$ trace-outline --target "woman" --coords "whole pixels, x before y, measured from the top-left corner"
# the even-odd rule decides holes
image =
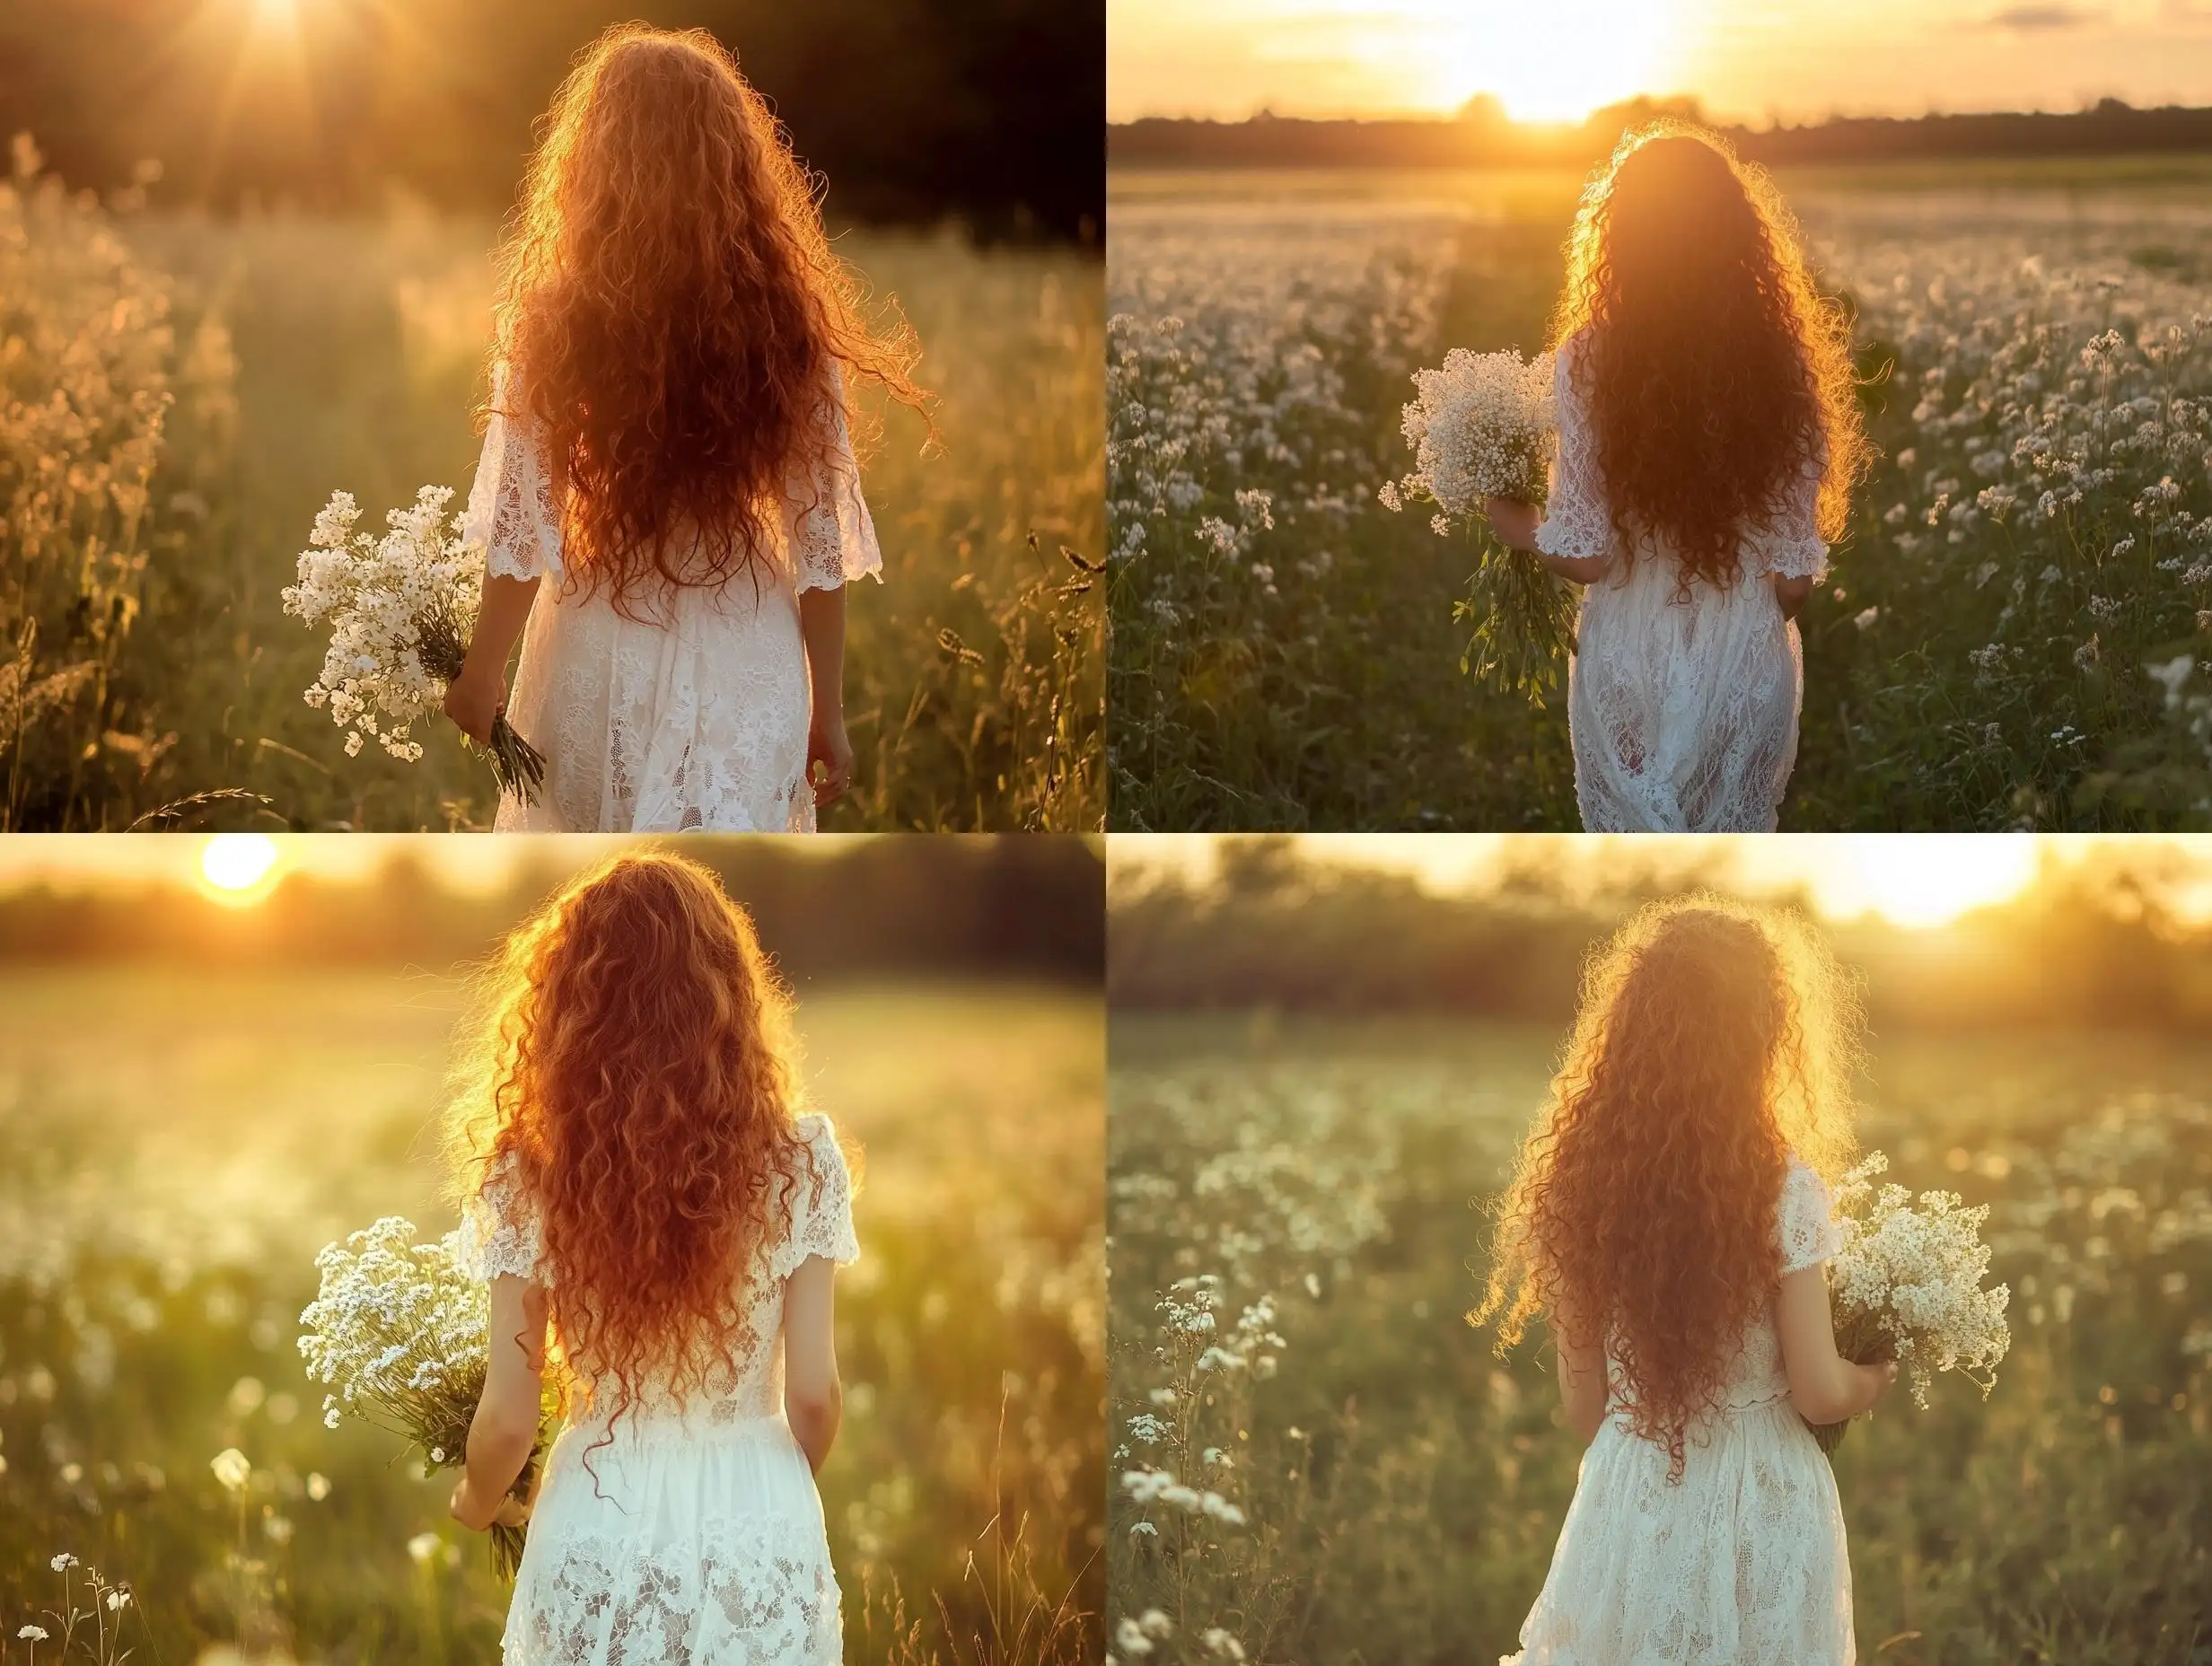
[[[1570,679],[1569,717],[1581,820],[1586,831],[1772,831],[1795,758],[1804,680],[1796,618],[1848,521],[1849,494],[1871,455],[1858,412],[1845,318],[1815,291],[1789,214],[1765,175],[1736,162],[1715,136],[1664,124],[1628,136],[1584,197],[1553,334],[1559,448],[1547,508],[1492,497],[1487,510],[1498,535],[1586,591]]]
[[[1824,948],[1791,920],[1712,898],[1652,905],[1620,931],[1592,966],[1571,1042],[1508,1195],[1488,1289],[1472,1320],[1497,1320],[1503,1346],[1541,1313],[1557,1348],[1559,1392],[1567,1426],[1588,1446],[1549,1573],[1507,1666],[1641,1666],[1662,1661],[1715,1666],[1846,1666],[1854,1657],[1850,1574],[1842,1515],[1829,1463],[1805,1425],[1840,1422],[1869,1409],[1894,1383],[1896,1366],[1865,1367],[1839,1356],[1833,1334],[1824,1265],[1842,1246],[1821,1169],[1837,1171],[1850,1149],[1851,997]]]
[[[592,48],[558,92],[526,182],[524,207],[504,251],[489,425],[462,531],[487,551],[482,606],[464,669],[444,696],[447,714],[480,742],[505,703],[505,665],[519,635],[523,642],[509,719],[548,758],[538,802],[502,799],[500,829],[812,831],[817,809],[845,791],[853,760],[841,712],[845,583],[882,569],[850,436],[846,397],[852,379],[872,377],[917,408],[909,332],[875,335],[862,314],[858,283],[828,247],[809,179],[764,103],[711,35],[623,25]]]
[[[461,1260],[490,1284],[490,1366],[451,1508],[472,1530],[524,1516],[511,1493],[532,1451],[548,1372],[566,1410],[566,1425],[547,1456],[507,1621],[503,1656],[509,1665],[833,1666],[841,1660],[839,1598],[813,1480],[838,1432],[841,1399],[833,1338],[833,1265],[856,1259],[847,1170],[828,1118],[794,1115],[786,1003],[744,914],[696,864],[661,855],[624,855],[571,885],[507,943],[461,1109],[456,1151],[464,1198]]]

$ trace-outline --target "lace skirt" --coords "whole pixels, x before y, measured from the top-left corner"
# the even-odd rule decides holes
[[[1570,675],[1569,715],[1578,806],[1585,832],[1773,831],[1795,756],[1803,683],[1802,653],[1795,626],[1784,619],[1768,579],[1748,573],[1733,593],[1698,587],[1688,602],[1676,601],[1672,563],[1647,557],[1623,584],[1602,580],[1586,592]]]
[[[1850,1579],[1843,1520],[1830,1464],[1786,1399],[1731,1412],[1692,1438],[1680,1482],[1669,1482],[1667,1451],[1609,1417],[1586,1453],[1546,1583],[1520,1635],[1523,1651],[1500,1666],[1846,1666],[1855,1659]]]
[[[592,1451],[593,1429],[564,1430],[550,1453],[514,1591],[503,1646],[505,1666],[838,1666],[842,1660],[839,1592],[830,1558],[821,1504],[806,1459],[783,1418],[768,1416],[708,1430],[647,1421]]]
[[[543,582],[527,625],[508,716],[518,732],[547,756],[546,777],[534,806],[503,795],[495,825],[499,831],[812,832],[816,820],[805,770],[810,693],[796,598],[789,578],[763,582],[757,594],[750,575],[740,574],[722,591],[677,589],[644,619],[625,618],[601,596],[561,595],[554,577]]]

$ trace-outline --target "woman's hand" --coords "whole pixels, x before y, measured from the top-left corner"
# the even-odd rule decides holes
[[[1497,537],[1510,548],[1532,554],[1535,549],[1535,534],[1541,519],[1540,512],[1533,504],[1491,495],[1485,499],[1485,513]]]
[[[807,758],[816,808],[823,808],[843,795],[849,786],[854,761],[854,750],[847,736],[841,711],[817,708],[810,723]]]
[[[1868,1409],[1881,1402],[1894,1389],[1899,1374],[1899,1366],[1893,1360],[1864,1366],[1863,1370],[1874,1379],[1872,1388],[1872,1397],[1868,1403]]]
[[[464,1473],[453,1490],[449,1502],[450,1513],[455,1520],[472,1530],[484,1531],[494,1526],[518,1527],[525,1526],[531,1515],[531,1505],[509,1494],[502,1495],[495,1508],[487,1513]]]
[[[447,686],[442,708],[461,731],[479,745],[487,743],[493,725],[504,708],[505,695],[503,678],[498,672],[481,670],[473,659],[465,664],[461,675]]]

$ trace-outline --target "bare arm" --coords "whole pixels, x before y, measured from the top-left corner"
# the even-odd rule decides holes
[[[491,1281],[488,1361],[486,1383],[468,1435],[466,1469],[451,1501],[452,1514],[472,1530],[485,1530],[496,1522],[519,1524],[528,1513],[507,1495],[527,1463],[538,1433],[548,1302],[543,1287],[512,1275],[502,1275]]]
[[[541,579],[520,579],[487,574],[484,583],[480,609],[461,676],[448,686],[443,704],[446,715],[479,744],[486,741],[506,696],[506,665],[530,614]]]
[[[1555,1303],[1549,1320],[1557,1355],[1558,1379],[1562,1407],[1567,1424],[1584,1444],[1592,1441],[1602,1425],[1608,1407],[1609,1388],[1602,1348],[1563,1304]]]
[[[834,1333],[834,1262],[821,1256],[809,1256],[791,1276],[786,1285],[784,1309],[786,1362],[785,1407],[788,1422],[812,1469],[818,1473],[828,1458],[841,1421],[842,1394],[836,1357]]]
[[[1543,517],[1535,504],[1493,495],[1486,499],[1485,513],[1496,534],[1510,548],[1532,556],[1552,572],[1574,583],[1587,585],[1603,576],[1607,565],[1603,557],[1576,557],[1550,554],[1537,548],[1535,535]]]
[[[1785,621],[1796,619],[1805,605],[1816,582],[1811,575],[1794,577],[1775,576],[1772,581]]]
[[[817,808],[832,802],[847,789],[854,755],[846,732],[842,703],[842,688],[846,608],[844,586],[831,588],[811,588],[799,594],[801,627],[809,670],[811,702],[808,750],[809,769],[821,766],[813,782]]]
[[[1783,1276],[1777,1302],[1777,1325],[1793,1406],[1806,1421],[1816,1424],[1838,1423],[1868,1411],[1893,1386],[1898,1370],[1893,1363],[1874,1366],[1860,1365],[1842,1358],[1836,1349],[1824,1264],[1815,1264]]]

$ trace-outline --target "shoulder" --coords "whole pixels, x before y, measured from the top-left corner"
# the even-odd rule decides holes
[[[1811,1198],[1825,1203],[1829,1197],[1829,1187],[1817,1170],[1793,1151],[1788,1154],[1781,1188],[1781,1198],[1786,1201],[1795,1198]]]
[[[1785,1171],[1776,1206],[1776,1237],[1781,1251],[1783,1272],[1787,1273],[1833,1257],[1841,1244],[1835,1219],[1832,1196],[1824,1179],[1809,1164],[1792,1153]]]
[[[830,1116],[811,1112],[794,1120],[794,1133],[803,1152],[798,1176],[800,1200],[803,1207],[819,1207],[825,1198],[849,1191],[850,1182],[846,1150]]]
[[[1588,359],[1592,333],[1589,326],[1584,326],[1567,336],[1554,347],[1555,383],[1561,389],[1579,385],[1576,379],[1580,375]]]

